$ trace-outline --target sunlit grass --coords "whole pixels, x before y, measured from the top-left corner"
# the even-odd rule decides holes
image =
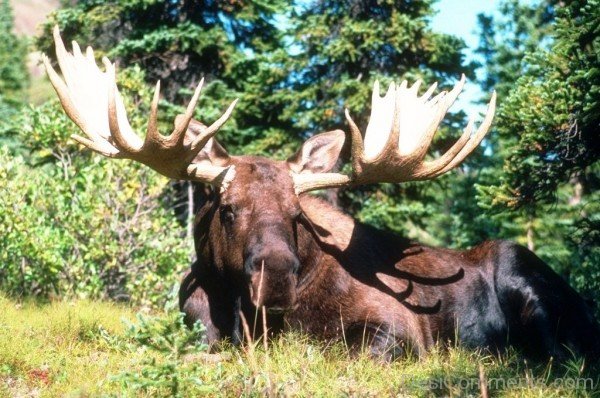
[[[67,393],[100,393],[109,375],[119,371],[127,364],[131,362],[131,354],[117,351],[95,336],[103,330],[110,334],[122,334],[124,329],[122,318],[133,318],[133,312],[125,308],[105,303],[97,303],[81,301],[73,303],[56,302],[48,304],[37,304],[33,302],[19,303],[0,297],[0,395],[15,396],[35,395],[37,390],[48,396],[61,396]]]
[[[482,396],[482,380],[490,396],[533,397],[595,396],[590,383],[597,387],[598,375],[575,360],[567,365],[529,365],[513,353],[499,358],[458,348],[435,350],[425,359],[407,359],[389,363],[383,363],[363,355],[350,355],[342,343],[324,345],[299,334],[289,333],[270,341],[266,350],[261,340],[238,348],[225,345],[214,354],[209,354],[200,346],[189,346],[189,330],[178,326],[175,313],[162,314],[136,319],[134,310],[113,304],[87,301],[50,303],[20,302],[0,297],[0,396],[192,396],[203,394],[211,396],[291,396]],[[128,328],[124,319],[136,326]]]

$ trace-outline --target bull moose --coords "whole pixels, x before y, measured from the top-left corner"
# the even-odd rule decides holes
[[[374,87],[371,115],[364,137],[346,109],[346,118],[350,127],[352,174],[332,172],[347,135],[339,129],[308,138],[296,154],[283,162],[255,156],[231,156],[213,137],[230,116],[237,100],[209,127],[192,118],[202,85],[200,81],[184,114],[176,118],[173,132],[166,137],[157,130],[157,110],[161,86],[157,84],[151,106],[146,136],[143,140],[132,130],[116,82],[116,66],[104,57],[105,72],[97,66],[90,46],[84,55],[75,42],[72,53],[67,52],[57,27],[54,31],[57,57],[64,82],[44,56],[45,66],[65,112],[87,136],[73,135],[74,140],[107,157],[130,159],[144,164],[169,178],[210,184],[213,189],[207,202],[199,209],[195,221],[195,244],[197,259],[185,276],[180,290],[180,305],[189,323],[199,320],[205,325],[207,342],[241,338],[241,320],[247,319],[253,329],[256,311],[262,311],[268,318],[269,331],[276,332],[288,328],[300,330],[323,340],[344,338],[348,345],[358,348],[365,347],[374,355],[390,358],[410,352],[421,355],[438,342],[458,342],[466,346],[498,351],[512,344],[532,357],[565,359],[573,353],[595,358],[600,352],[600,329],[583,299],[531,251],[508,241],[488,241],[465,251],[428,247],[360,223],[308,191],[383,182],[397,183],[434,178],[458,166],[480,143],[492,123],[496,100],[494,92],[483,120],[477,130],[472,118],[459,139],[447,152],[435,160],[424,160],[438,126],[465,84],[464,75],[451,91],[434,95],[436,83],[419,96],[419,84],[391,84],[385,96],[380,96],[377,82]]]

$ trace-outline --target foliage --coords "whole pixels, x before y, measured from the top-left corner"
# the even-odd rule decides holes
[[[597,371],[575,360],[565,366],[553,364],[527,364],[513,352],[500,358],[452,347],[448,351],[435,350],[423,360],[407,359],[388,364],[375,361],[365,355],[349,356],[342,342],[325,345],[298,334],[287,334],[269,341],[266,351],[260,341],[238,348],[223,346],[214,354],[205,353],[203,346],[194,347],[187,343],[193,340],[193,334],[182,326],[176,315],[154,314],[135,317],[130,309],[107,303],[77,301],[69,303],[59,302],[42,305],[31,302],[20,303],[2,298],[0,306],[0,395],[14,396],[39,394],[52,397],[69,395],[98,396],[172,396],[174,381],[178,380],[177,391],[180,396],[196,396],[200,394],[235,396],[405,396],[418,397],[441,396],[480,396],[480,378],[486,381],[490,396],[539,397],[590,397],[595,395],[599,380]],[[125,325],[120,322],[121,317],[127,320]]]
[[[14,25],[12,11],[9,0],[0,0],[0,93],[8,100],[16,101],[23,99],[23,91],[26,87],[28,80],[28,75],[25,65],[26,47],[24,41],[16,37],[14,30]]]
[[[27,158],[12,155],[4,149],[0,154],[0,257],[3,265],[0,269],[0,285],[6,292],[21,295],[104,297],[150,305],[162,304],[179,280],[182,270],[188,266],[191,242],[183,241],[181,229],[162,199],[167,180],[138,164],[112,161],[81,152],[68,137],[77,130],[60,109],[56,100],[23,113],[21,124],[21,143],[31,151]],[[132,97],[150,94],[143,84],[139,71],[124,74],[124,87]],[[138,112],[131,112],[133,124],[140,123],[143,107],[137,107]]]
[[[26,43],[14,34],[14,25],[12,11],[9,0],[0,0],[0,120],[5,123],[0,123],[0,144],[13,144],[5,138],[6,131],[6,127],[17,115],[22,102],[25,98],[25,91],[29,79],[25,63],[26,57]]]
[[[593,192],[588,193],[586,200],[578,205],[577,209],[579,217],[573,221],[573,225],[568,232],[569,234],[567,239],[570,258],[570,267],[565,267],[570,276],[570,280],[574,286],[588,297],[598,300],[598,293],[600,291],[600,190],[596,188]],[[600,175],[600,164],[597,162],[592,168],[591,172]],[[600,307],[596,301],[595,306],[597,314],[600,314]]]
[[[530,205],[552,201],[559,185],[568,181],[573,173],[580,171],[597,161],[600,151],[597,135],[599,102],[598,87],[599,80],[598,63],[599,45],[597,28],[600,17],[595,1],[578,1],[567,7],[557,9],[559,17],[554,28],[556,39],[549,50],[541,48],[527,52],[520,68],[524,75],[518,79],[519,73],[513,74],[512,82],[505,71],[515,69],[512,65],[501,63],[504,73],[488,69],[489,79],[496,80],[502,78],[515,86],[499,109],[497,123],[497,132],[506,147],[502,152],[512,154],[506,158],[502,184],[488,191],[485,197],[487,204],[514,207]],[[498,60],[501,54],[511,52],[505,43],[496,48],[487,50],[499,54],[488,59],[488,63]],[[508,12],[521,12],[520,7]],[[523,45],[515,44],[518,49]],[[490,33],[483,32],[484,37]],[[531,38],[539,37],[539,33]]]
[[[124,337],[130,341],[128,350],[137,351],[140,356],[145,358],[134,372],[124,372],[113,378],[126,390],[141,391],[145,394],[177,397],[218,392],[213,386],[205,385],[202,374],[213,370],[203,366],[193,358],[206,352],[208,347],[200,342],[200,338],[205,329],[197,322],[192,329],[188,329],[184,323],[184,314],[173,312],[172,316],[150,317],[138,314],[137,319],[138,323],[130,323]]]
[[[98,297],[108,297],[120,300],[131,299],[140,304],[160,304],[178,281],[182,269],[187,266],[189,247],[182,239],[175,221],[167,210],[160,207],[161,190],[165,182],[147,170],[133,165],[122,165],[101,160],[86,159],[86,165],[73,165],[73,158],[65,154],[57,163],[40,170],[28,166],[19,158],[10,158],[5,152],[0,158],[2,179],[0,192],[0,242],[2,267],[0,271],[0,283],[3,289],[14,294],[21,294]],[[137,180],[126,180],[126,175],[137,175]]]
[[[478,188],[480,204],[491,213],[495,212],[499,218],[509,219],[520,213],[524,214],[531,243],[535,242],[538,254],[571,280],[575,287],[597,300],[600,271],[596,247],[600,246],[597,219],[598,211],[600,142],[597,137],[600,123],[600,41],[598,31],[600,20],[600,2],[592,1],[574,1],[564,6],[554,1],[542,2],[542,6],[524,6],[512,1],[505,1],[503,9],[509,22],[495,22],[483,17],[482,52],[486,57],[488,82],[504,82],[499,87],[506,95],[498,110],[495,134],[495,150],[499,159],[503,159],[503,165],[497,168],[496,180],[482,183]],[[492,46],[494,29],[499,29],[508,39]]]
[[[517,79],[525,73],[532,66],[525,60],[525,55],[550,45],[553,31],[557,4],[556,0],[541,0],[530,4],[517,0],[504,0],[498,5],[499,17],[483,14],[478,15],[480,43],[476,51],[483,59],[485,73],[481,83],[484,91],[496,90],[500,99],[507,97]]]

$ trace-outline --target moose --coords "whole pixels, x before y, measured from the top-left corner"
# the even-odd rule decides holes
[[[309,137],[295,155],[283,162],[255,156],[231,156],[213,137],[231,115],[237,100],[210,127],[192,118],[203,82],[199,83],[184,114],[177,116],[170,136],[159,134],[157,121],[160,81],[153,94],[145,139],[141,139],[130,126],[124,104],[116,84],[116,66],[103,57],[104,71],[97,66],[91,46],[84,54],[74,41],[72,54],[65,48],[57,27],[54,32],[57,58],[64,81],[44,55],[46,70],[66,113],[86,136],[74,135],[72,139],[107,157],[129,159],[146,165],[169,178],[199,182],[213,186],[211,195],[195,216],[195,247],[197,258],[185,275],[180,289],[180,306],[190,324],[199,321],[206,327],[206,339],[210,344],[226,339],[240,341],[244,324],[263,329],[255,314],[264,314],[269,334],[293,328],[323,340],[344,339],[351,348],[368,350],[374,356],[389,359],[408,354],[424,355],[435,344],[456,343],[497,353],[513,345],[532,358],[568,359],[573,353],[596,359],[600,353],[600,329],[583,299],[530,250],[508,241],[488,241],[465,251],[429,247],[361,223],[309,192],[329,188],[433,179],[455,168],[478,146],[491,126],[497,96],[493,93],[484,118],[477,129],[472,117],[458,140],[440,158],[425,159],[436,130],[465,84],[464,74],[451,91],[434,95],[436,83],[419,96],[420,83],[391,85],[382,98],[378,82],[374,86],[370,119],[364,136],[346,109],[345,115],[350,129],[351,175],[333,171],[347,136],[341,129]]]

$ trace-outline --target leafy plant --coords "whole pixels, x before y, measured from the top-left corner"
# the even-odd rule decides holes
[[[107,298],[132,301],[141,305],[162,305],[179,280],[183,270],[190,264],[191,242],[187,242],[165,195],[168,181],[150,170],[133,163],[108,161],[79,149],[76,143],[67,138],[77,130],[60,109],[56,100],[22,112],[19,136],[21,145],[28,149],[27,156],[17,156],[4,149],[0,153],[0,255],[3,265],[0,269],[0,287],[11,294],[24,295]],[[141,72],[135,68],[123,74],[123,86],[132,99],[147,98],[150,94],[143,82]],[[138,128],[146,119],[143,107],[128,103],[132,121]]]
[[[129,323],[124,338],[130,340],[129,349],[144,358],[135,371],[131,372],[123,372],[112,379],[121,385],[125,390],[140,391],[156,396],[168,396],[177,397],[216,392],[214,386],[206,385],[202,379],[202,373],[216,371],[203,366],[201,361],[194,358],[198,355],[206,354],[208,347],[201,342],[205,328],[198,322],[190,330],[184,323],[184,315],[180,313],[174,313],[165,317],[154,317],[137,314],[137,323]]]

